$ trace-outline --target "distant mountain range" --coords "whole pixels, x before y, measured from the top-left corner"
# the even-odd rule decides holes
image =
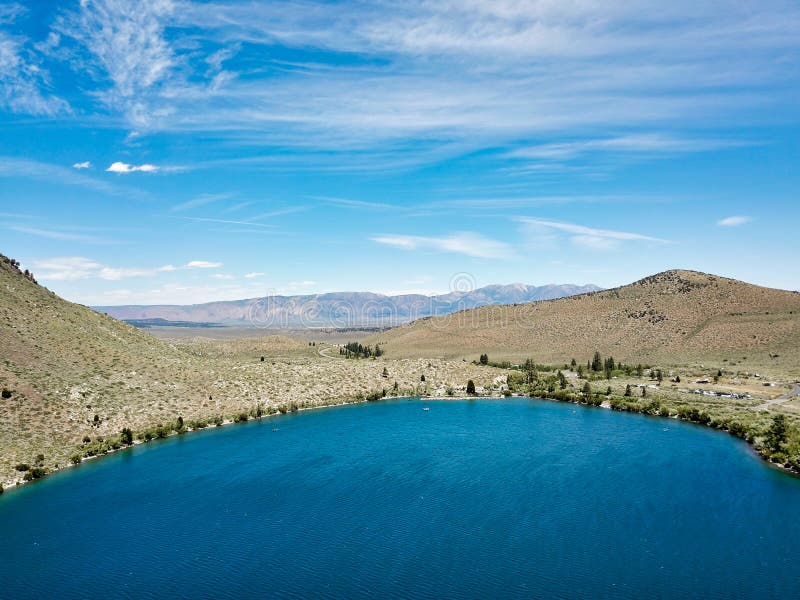
[[[147,327],[175,325],[185,326],[195,323],[200,327],[215,324],[269,328],[326,327],[338,328],[359,327],[386,327],[399,325],[424,317],[447,315],[459,311],[489,305],[519,304],[560,298],[602,290],[597,285],[574,285],[570,284],[537,286],[521,284],[491,285],[473,290],[431,296],[412,294],[390,296],[366,292],[340,292],[312,295],[276,296],[190,305],[147,305],[95,306],[95,310],[135,325]]]

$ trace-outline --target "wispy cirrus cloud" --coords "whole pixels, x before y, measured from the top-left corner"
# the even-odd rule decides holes
[[[562,168],[555,159],[599,152],[659,154],[710,151],[738,143],[723,136],[689,133],[693,130],[713,131],[746,111],[750,120],[772,119],[780,107],[793,110],[794,100],[787,78],[798,81],[800,6],[785,0],[719,5],[677,0],[668,7],[656,0],[625,4],[522,1],[474,2],[410,0],[404,3],[322,2],[193,2],[189,0],[87,0],[62,10],[51,29],[46,58],[62,67],[68,61],[86,82],[74,91],[97,101],[130,128],[147,132],[212,133],[214,139],[245,147],[290,147],[303,152],[280,157],[222,157],[218,160],[256,160],[251,167],[309,169],[308,152],[317,151],[315,169],[408,169],[491,147],[507,160],[538,159],[550,163],[525,168],[525,175]],[[263,58],[266,49],[281,47],[287,52],[315,50],[315,61]],[[744,57],[733,70],[728,66],[732,51]],[[688,132],[682,137],[657,133],[677,129]],[[257,55],[260,68],[251,68]]]
[[[215,194],[207,193],[203,193],[187,201],[172,207],[171,211],[178,212],[192,209],[210,204],[227,199],[231,198],[234,194],[226,193],[219,193]]]
[[[448,235],[438,236],[424,236],[391,234],[371,236],[371,240],[379,244],[406,250],[431,250],[459,254],[475,258],[507,258],[512,257],[514,253],[510,245],[484,236],[478,233],[466,232],[461,232]]]
[[[51,116],[69,111],[67,102],[50,92],[50,75],[41,65],[41,60],[29,39],[19,33],[18,27],[6,32],[6,27],[14,25],[16,20],[28,10],[19,3],[10,3],[0,7],[0,108],[5,108],[11,112],[43,116]]]
[[[592,152],[621,153],[634,153],[640,155],[701,152],[751,145],[752,142],[730,139],[685,137],[680,137],[673,134],[649,133],[641,133],[609,138],[591,139],[521,147],[508,152],[506,156],[512,158],[554,160],[569,160]]]
[[[32,227],[21,225],[14,225],[7,228],[13,231],[29,235],[62,241],[92,244],[112,244],[119,243],[107,238],[70,231],[54,229],[46,229],[38,227]]]
[[[80,170],[87,169],[91,168],[91,162],[89,161],[84,161],[82,162],[77,162],[72,165],[74,169]]]
[[[52,27],[66,42],[71,41],[86,51],[74,53],[77,68],[87,70],[97,80],[107,85],[95,95],[109,108],[122,112],[133,126],[147,128],[154,120],[165,117],[172,111],[159,97],[158,90],[176,64],[176,58],[164,31],[175,10],[175,3],[170,0],[145,0],[133,3],[123,0],[83,0],[72,10],[64,11]]]
[[[523,230],[527,235],[535,237],[540,236],[548,237],[548,233],[556,232],[567,235],[572,243],[578,246],[596,250],[606,250],[615,249],[625,242],[646,242],[660,244],[667,244],[672,243],[667,240],[643,234],[631,232],[602,229],[572,223],[527,217],[518,217],[517,221],[523,224]]]

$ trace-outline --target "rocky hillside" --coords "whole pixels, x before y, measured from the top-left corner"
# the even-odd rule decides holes
[[[227,419],[261,410],[272,412],[288,406],[311,406],[349,400],[382,389],[416,390],[423,374],[431,387],[464,385],[469,378],[488,386],[499,373],[463,363],[420,359],[396,360],[350,360],[322,355],[308,344],[276,336],[218,342],[204,340],[176,345],[160,341],[147,333],[88,308],[65,301],[39,285],[13,261],[0,254],[0,484],[7,486],[19,481],[35,467],[47,472],[70,464],[71,460],[102,453],[119,440],[122,428],[131,428],[135,436],[153,428]],[[15,469],[24,464],[30,469]]]
[[[562,299],[511,306],[478,308],[441,318],[426,319],[375,335],[368,342],[379,342],[390,357],[415,355],[476,358],[481,353],[489,353],[492,358],[516,360],[532,357],[541,362],[559,362],[572,357],[584,361],[596,351],[627,361],[685,364],[707,361],[723,361],[740,369],[768,369],[797,377],[800,373],[800,294],[761,287],[722,277],[690,271],[674,270],[651,276],[624,287]]]

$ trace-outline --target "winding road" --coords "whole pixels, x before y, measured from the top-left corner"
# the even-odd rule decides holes
[[[786,403],[797,397],[800,397],[800,385],[793,384],[793,389],[780,397],[770,400],[754,408],[760,411],[769,410],[771,406],[780,405]]]

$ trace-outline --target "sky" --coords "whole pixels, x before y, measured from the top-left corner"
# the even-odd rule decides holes
[[[353,291],[436,293],[497,283],[622,285],[669,268],[693,269],[785,289],[800,290],[800,5],[795,0],[729,1],[450,0],[336,1],[45,0],[0,4],[0,250],[33,271],[39,282],[68,299],[89,305],[191,303],[281,294]]]

